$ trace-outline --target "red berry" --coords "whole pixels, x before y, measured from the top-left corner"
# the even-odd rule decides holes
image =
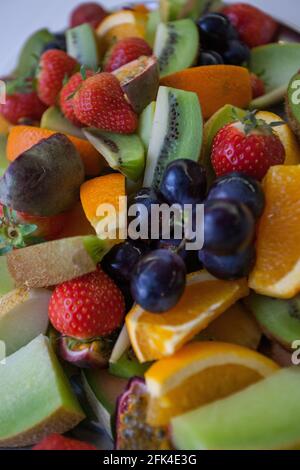
[[[42,115],[47,108],[43,102],[39,98],[36,92],[32,88],[31,80],[27,80],[22,83],[16,80],[8,82],[7,89],[11,91],[6,95],[6,103],[1,105],[0,106],[0,113],[12,124],[19,124],[23,120],[38,121],[41,119]]]
[[[65,437],[59,434],[53,434],[49,435],[43,439],[40,443],[36,444],[31,450],[52,450],[60,451],[91,450],[97,450],[97,448],[89,443]]]
[[[125,38],[117,42],[108,52],[105,59],[105,64],[104,71],[111,72],[128,63],[132,61],[137,59],[142,56],[152,56],[152,49],[146,41],[141,38],[135,37],[130,38]]]
[[[60,106],[63,113],[65,117],[75,125],[81,127],[82,125],[75,115],[74,110],[73,100],[75,92],[79,89],[84,80],[81,73],[79,72],[71,77],[67,83],[63,88],[60,94]],[[94,75],[94,71],[88,70],[86,72],[86,77],[88,78]]]
[[[274,37],[278,27],[278,23],[269,16],[259,9],[248,4],[241,3],[237,3],[226,7],[221,11],[230,19],[231,22],[236,28],[239,34],[241,40],[247,44],[251,48],[271,42]]]
[[[79,121],[88,126],[99,128],[103,130],[124,134],[130,134],[136,131],[138,120],[137,116],[125,98],[118,79],[114,75],[107,73],[101,73],[87,79],[82,85],[79,90],[75,95],[74,100],[74,109],[76,117]]]
[[[88,339],[96,337],[108,335],[121,325],[125,312],[125,305],[123,295],[119,289],[109,276],[99,269],[97,271],[63,283],[57,286],[54,291],[51,298],[49,308],[49,317],[52,324],[59,333],[79,339]]]
[[[89,23],[95,29],[100,23],[107,15],[107,13],[99,4],[92,2],[89,3],[85,3],[81,4],[72,12],[70,20],[70,27],[73,28],[80,25],[85,23]]]
[[[253,73],[251,73],[250,76],[251,80],[252,94],[253,99],[257,98],[264,95],[265,93],[265,85],[263,80]]]
[[[252,131],[246,133],[244,125],[239,122],[227,125],[218,132],[213,142],[211,159],[213,167],[217,176],[221,176],[234,171],[242,172],[260,181],[271,166],[283,164],[285,159],[285,150],[279,138],[265,125],[259,125],[258,119],[258,126]]]
[[[38,96],[46,105],[51,106],[55,105],[57,102],[58,96],[63,86],[64,79],[70,77],[78,66],[78,64],[76,60],[69,56],[62,50],[53,49],[47,51],[41,56],[40,60],[38,76]]]

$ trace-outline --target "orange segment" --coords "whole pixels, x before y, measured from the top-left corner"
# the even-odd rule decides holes
[[[7,156],[8,160],[13,161],[21,154],[36,144],[41,140],[49,137],[58,132],[42,128],[30,126],[13,126],[9,133],[7,147]],[[67,137],[70,139],[77,149],[83,161],[85,168],[86,175],[93,176],[98,175],[106,165],[105,161],[96,149],[87,141],[67,134]]]
[[[231,282],[216,279],[204,270],[188,275],[187,286],[181,299],[175,307],[168,311],[159,315],[145,311],[139,305],[134,306],[127,316],[126,323],[131,342],[138,359],[142,362],[155,360],[172,354],[190,340],[210,323],[239,299],[249,294],[246,280]]]
[[[147,12],[140,11],[122,10],[107,16],[100,24],[96,32],[96,34],[99,40],[99,46],[103,54],[108,48],[116,41],[129,37],[138,37],[145,38],[146,27],[148,16]]]
[[[204,66],[186,69],[162,78],[160,84],[197,93],[202,109],[204,119],[208,119],[221,108],[227,104],[243,108],[247,108],[252,98],[251,82],[250,75],[247,69],[242,67],[227,65],[219,65],[215,66]]]
[[[257,258],[255,267],[249,278],[249,286],[260,294],[281,298],[290,298],[300,292],[300,166],[291,166],[281,165],[270,168],[263,182],[266,199],[266,207],[259,225],[257,240]]]
[[[295,165],[300,164],[300,146],[295,135],[294,134],[291,129],[284,121],[281,117],[273,113],[266,111],[259,111],[256,116],[260,119],[262,119],[269,124],[273,122],[283,122],[282,126],[275,127],[273,130],[275,134],[277,134],[281,141],[285,149],[286,155],[285,161],[285,165]]]
[[[99,235],[102,230],[99,225],[108,214],[105,205],[110,205],[115,213],[109,213],[109,220],[112,220],[111,225],[109,227],[110,230],[114,230],[121,227],[119,225],[119,220],[113,220],[111,219],[114,215],[119,216],[125,212],[124,200],[125,194],[125,176],[116,173],[103,176],[87,181],[81,186],[80,193],[81,202],[86,216]],[[105,209],[105,214],[100,210]]]
[[[190,343],[172,356],[160,360],[150,367],[145,375],[149,398],[147,414],[147,420],[150,425],[163,426],[168,425],[171,418],[190,410],[227,396],[238,391],[259,380],[270,375],[280,368],[277,364],[261,354],[241,346],[225,343],[202,342],[204,343]]]

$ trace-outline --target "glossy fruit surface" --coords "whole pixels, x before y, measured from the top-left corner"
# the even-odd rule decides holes
[[[137,37],[133,37],[131,38],[125,38],[119,41],[114,45],[111,48],[107,53],[105,59],[104,72],[111,72],[137,59],[142,56],[152,56],[152,49],[144,39]]]
[[[131,285],[131,291],[134,299],[138,305],[149,311],[157,313],[165,312],[173,307],[177,304],[183,293],[185,287],[186,277],[186,272],[185,265],[180,256],[166,250],[156,250],[145,256],[138,264],[132,276]]]
[[[231,282],[216,279],[204,270],[187,275],[187,287],[182,297],[177,305],[166,312],[159,315],[146,311],[136,304],[126,317],[126,324],[132,346],[139,361],[144,362],[155,360],[172,354],[180,348],[209,324],[238,300],[249,293],[247,283],[244,279],[239,281]]]
[[[263,190],[261,184],[256,180],[242,173],[237,172],[233,172],[217,179],[211,187],[207,198],[208,200],[219,199],[228,199],[245,204],[251,211],[254,217],[257,219],[261,216],[265,205],[265,199]]]
[[[208,49],[218,50],[223,49],[228,39],[232,38],[237,35],[233,33],[233,29],[227,17],[221,14],[217,13],[208,13],[200,18],[197,23],[200,33],[200,37],[202,46]]]
[[[249,209],[242,204],[227,200],[216,199],[208,201],[205,205],[204,218],[204,245],[205,249],[216,254],[223,255],[227,255],[235,253],[242,250],[249,245],[253,238],[254,234],[255,224],[254,219]]]
[[[200,52],[197,64],[198,66],[215,65],[223,64],[224,62],[222,57],[218,52],[210,50],[202,50]]]
[[[129,283],[134,269],[137,264],[144,254],[145,255],[148,251],[147,245],[139,241],[132,241],[128,240],[118,245],[114,246],[110,252],[106,255],[101,264],[102,267],[108,275],[118,283]]]
[[[64,283],[57,286],[52,295],[49,307],[49,317],[52,324],[59,332],[65,335],[81,339],[85,339],[108,335],[121,325],[125,309],[123,296],[120,291],[111,279],[102,270],[98,270],[92,273]]]
[[[209,272],[217,278],[227,280],[237,280],[248,276],[253,268],[255,261],[255,250],[253,246],[251,246],[240,252],[232,255],[223,256],[219,256],[205,250],[199,251],[199,258],[203,265],[207,270]]]
[[[79,72],[71,77],[61,90],[59,99],[61,111],[63,112],[64,116],[76,126],[81,127],[82,125],[80,121],[76,117],[74,111],[74,105],[73,101],[74,95],[84,81],[83,75]],[[85,70],[85,77],[87,78],[93,76],[94,72],[90,70]]]
[[[235,39],[233,40],[228,41],[227,46],[223,53],[222,54],[225,64],[237,65],[241,65],[246,62],[247,62],[250,56],[250,52],[249,48],[245,44],[238,40]]]
[[[107,13],[105,9],[97,3],[93,2],[86,2],[88,3],[79,4],[73,11],[70,18],[70,27],[73,28],[85,23],[89,23],[92,27],[96,28],[107,15]]]
[[[163,197],[170,205],[178,203],[182,205],[187,204],[201,203],[205,197],[207,187],[205,167],[192,160],[186,159],[178,159],[168,165],[164,173],[160,188],[160,191]]]
[[[238,32],[241,39],[251,48],[272,42],[274,36],[278,27],[278,23],[262,11],[254,6],[243,3],[237,3],[223,8],[222,13],[227,16]]]

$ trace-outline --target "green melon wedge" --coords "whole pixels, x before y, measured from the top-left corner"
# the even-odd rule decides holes
[[[46,337],[39,336],[26,346],[6,359],[5,363],[0,363],[0,383],[1,391],[0,414],[0,447],[19,447],[32,445],[50,433],[65,433],[84,419],[84,415],[74,395],[59,363]]]
[[[294,367],[283,369],[237,393],[172,419],[171,426],[171,433],[173,443],[177,449],[192,450],[267,450],[299,448],[300,444],[300,402],[299,398],[300,380],[300,368]]]

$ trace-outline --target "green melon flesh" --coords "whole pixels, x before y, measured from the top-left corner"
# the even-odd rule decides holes
[[[106,370],[102,370],[90,369],[83,372],[82,373],[83,386],[89,403],[96,417],[99,424],[105,429],[108,434],[112,437],[113,433],[113,419],[115,414],[118,397],[123,393],[127,385],[128,381],[112,375]]]
[[[150,363],[140,363],[133,353],[131,348],[123,353],[121,357],[115,362],[110,362],[109,366],[109,370],[111,374],[117,377],[128,379],[135,377],[143,377],[145,373],[150,366]]]
[[[221,128],[228,124],[236,121],[235,112],[238,118],[243,118],[247,112],[231,105],[226,105],[219,110],[205,123],[203,133],[203,144],[200,162],[205,166],[207,173],[207,177],[210,184],[216,177],[211,163],[211,154],[212,146],[214,138]]]
[[[79,405],[74,395],[59,363],[52,349],[49,344],[49,340],[43,336],[39,336],[26,346],[6,359],[6,364],[0,364],[0,383],[1,391],[0,414],[0,447],[15,447],[28,446],[37,442],[50,433],[62,433],[66,432],[75,426],[84,418],[84,414]]]
[[[147,158],[144,179],[143,187],[153,187],[158,190],[165,169],[169,163],[177,159],[184,158],[191,159],[197,162],[200,156],[202,141],[203,123],[201,110],[198,98],[195,93],[176,89],[168,87],[161,86],[158,93],[154,118]]]
[[[111,247],[111,240],[100,240],[96,236],[91,236],[67,238],[48,242],[31,246],[10,252],[7,256],[9,271],[17,286],[25,285],[32,288],[53,286],[66,281],[92,272],[96,270],[98,264]]]
[[[295,298],[286,300],[284,299],[277,299],[252,293],[245,301],[247,306],[250,308],[253,314],[265,333],[272,338],[276,340],[286,348],[291,349],[292,347],[292,343],[300,338],[300,296],[296,296]]]
[[[22,347],[26,345],[40,334],[46,334],[49,322],[48,315],[48,307],[52,292],[45,289],[31,289],[23,287],[11,292],[0,298],[0,341],[4,341],[6,348],[6,355],[12,354]]]
[[[158,60],[161,77],[174,73],[189,67],[194,64],[199,50],[199,35],[197,27],[192,19],[184,19],[166,23],[160,23],[157,28],[153,51]]]
[[[43,128],[59,132],[77,137],[82,139],[86,139],[81,129],[73,125],[70,121],[66,119],[58,108],[53,106],[47,109],[44,113],[41,120],[41,128]]]
[[[5,256],[0,256],[0,298],[4,295],[13,290],[15,286],[15,283],[8,269],[7,261],[7,257]]]
[[[228,397],[182,415],[173,419],[171,425],[172,440],[177,449],[192,450],[259,450],[295,448],[300,442],[300,402],[299,398],[300,380],[300,370],[294,367],[280,370],[267,378],[252,385],[242,391]]]
[[[257,47],[252,49],[249,64],[250,71],[261,77],[265,83],[266,91],[265,95],[255,100],[251,103],[251,108],[261,109],[265,109],[270,106],[279,102],[284,98],[290,78],[296,73],[299,68],[300,58],[300,44],[294,43],[275,43]]]

